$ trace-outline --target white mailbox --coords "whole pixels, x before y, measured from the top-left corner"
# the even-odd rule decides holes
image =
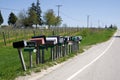
[[[58,42],[57,37],[46,37],[46,41],[54,41],[54,44],[57,44],[57,40]]]
[[[60,37],[59,39],[59,43],[64,43],[64,37]]]

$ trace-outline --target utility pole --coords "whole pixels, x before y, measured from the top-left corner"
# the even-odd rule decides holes
[[[98,20],[98,28],[100,28],[100,20]]]
[[[56,5],[58,8],[58,16],[59,18],[60,8],[60,7],[63,5]]]
[[[89,19],[90,15],[87,15],[87,29],[89,26]]]

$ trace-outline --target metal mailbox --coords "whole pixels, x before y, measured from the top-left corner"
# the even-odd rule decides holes
[[[82,36],[77,36],[77,39],[80,41],[82,41]]]
[[[64,37],[60,36],[50,36],[47,38],[51,39],[49,38],[54,39],[56,40],[56,44],[60,44],[64,43]]]
[[[68,43],[70,39],[70,37],[69,36],[65,36],[64,39],[64,43]]]
[[[36,42],[30,41],[29,42],[28,40],[27,45],[24,49],[24,51],[33,52],[33,51],[37,45]]]
[[[13,42],[13,47],[16,48],[25,48],[23,47],[27,46],[27,42],[23,40],[24,41]]]
[[[48,36],[48,38],[56,38],[57,42],[58,44],[59,42],[59,40],[60,36]]]
[[[24,49],[24,51],[29,52],[29,56],[30,66],[31,69],[33,67],[32,60],[32,53],[35,49],[36,51],[36,46],[37,46],[36,42],[30,41],[29,42],[28,40],[27,45]]]
[[[54,45],[58,43],[58,41],[57,37],[46,37],[46,44],[51,44],[52,45],[53,44]]]
[[[33,38],[29,40],[32,41],[33,41],[37,43],[37,45],[41,45],[45,44],[45,42],[44,38]]]
[[[37,48],[36,46],[37,51],[36,58],[36,62],[37,64],[41,63],[39,62],[44,63],[44,49],[47,47],[45,46],[46,40],[46,36],[44,35],[40,35],[42,36],[37,36],[31,37],[33,38],[29,40],[34,41],[37,43]],[[40,49],[42,49],[42,54],[40,53]]]
[[[44,35],[40,35],[42,36],[35,36],[31,38],[43,38],[46,43],[46,36]]]
[[[60,37],[59,39],[59,43],[62,44],[64,43],[64,37]]]
[[[23,40],[24,41],[13,42],[13,47],[18,49],[19,56],[23,70],[26,71],[26,67],[24,59],[22,52],[22,47],[23,49],[26,45],[27,47],[27,42]]]
[[[37,45],[35,41],[28,41],[27,44],[26,48],[27,47],[36,47]]]

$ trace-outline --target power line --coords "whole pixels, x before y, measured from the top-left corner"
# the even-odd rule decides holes
[[[16,11],[21,11],[21,10],[10,8],[6,8],[0,7],[0,9],[5,10]]]
[[[61,12],[62,15],[76,22],[80,22],[80,20],[74,18],[65,14],[66,13]]]

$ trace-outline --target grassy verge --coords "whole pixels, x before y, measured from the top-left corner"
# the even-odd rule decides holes
[[[91,30],[87,31],[86,36],[85,35],[82,41],[81,46],[86,46],[93,45],[94,44],[103,42],[108,40],[112,37],[116,30],[112,29],[100,29],[93,31]]]
[[[21,66],[19,59],[19,57],[16,49],[14,49],[10,46],[8,47],[1,47],[0,50],[0,80],[14,80],[15,78],[16,77],[20,75],[23,75],[30,74],[31,71],[39,72],[42,70],[40,69],[45,69],[50,66],[52,66],[58,63],[60,63],[66,60],[71,57],[75,56],[77,54],[70,54],[64,57],[52,62],[52,61],[49,60],[50,52],[49,50],[44,53],[46,53],[45,56],[46,63],[45,64],[35,65],[35,62],[32,63],[34,64],[34,68],[32,69],[30,69],[27,71],[26,72],[22,71]],[[77,31],[72,34],[73,35],[82,35],[83,37],[83,39],[80,45],[81,46],[80,51],[81,52],[82,52],[84,47],[87,46],[92,45],[98,43],[100,43],[109,39],[110,39],[110,38],[116,30],[117,29],[82,29],[79,31]],[[24,56],[26,63],[28,69],[29,64],[28,53],[24,53]],[[35,61],[35,55],[34,53],[33,55],[33,61],[34,61]]]

